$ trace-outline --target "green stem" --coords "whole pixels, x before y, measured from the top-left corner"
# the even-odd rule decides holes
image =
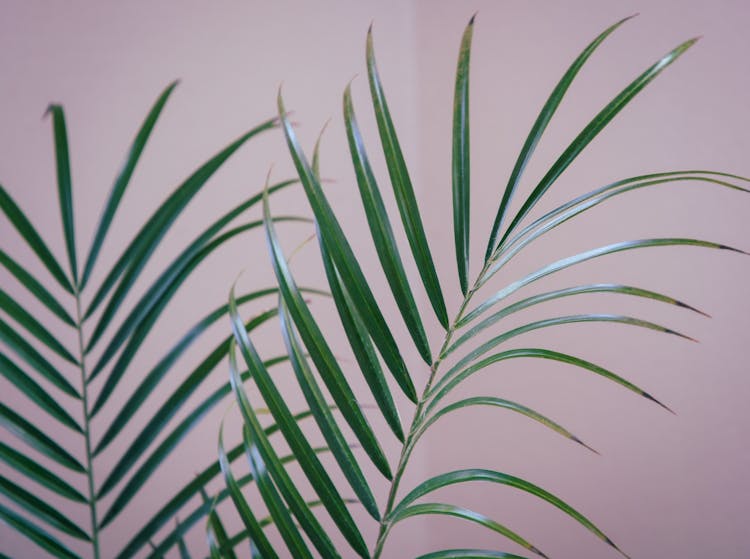
[[[392,480],[384,512],[381,518],[379,532],[373,554],[373,559],[379,559],[392,524],[390,516],[393,510],[395,500],[402,477],[405,470],[421,425],[424,419],[423,410],[427,402],[427,396],[436,378],[439,367],[452,338],[456,330],[456,326],[461,319],[471,299],[478,288],[482,279],[489,268],[491,261],[487,261],[470,290],[466,294],[450,327],[446,332],[443,342],[437,357],[430,367],[430,375],[421,396],[418,401],[410,426],[408,434],[402,447],[397,467]]]
[[[88,387],[84,348],[83,321],[81,311],[80,293],[77,288],[75,293],[76,307],[76,325],[79,348],[79,366],[81,377],[83,412],[86,468],[88,487],[88,499],[92,532],[92,540],[94,559],[100,559],[100,553],[97,512],[97,500],[95,490],[93,467],[93,458],[91,448],[91,440],[90,421],[88,401]]]

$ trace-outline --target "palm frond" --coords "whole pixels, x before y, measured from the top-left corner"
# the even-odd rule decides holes
[[[325,327],[302,298],[276,232],[268,199],[264,199],[264,215],[270,258],[280,292],[280,325],[292,369],[318,426],[295,426],[283,387],[273,381],[261,365],[261,356],[238,314],[233,316],[234,347],[239,347],[254,379],[253,404],[268,408],[286,432],[286,443],[300,472],[299,480],[286,470],[272,441],[264,433],[239,375],[234,350],[230,351],[230,377],[243,416],[244,438],[257,488],[285,547],[272,548],[275,555],[308,556],[305,535],[317,550],[316,538],[336,538],[338,529],[358,556],[377,558],[384,556],[392,529],[406,519],[424,515],[446,515],[483,526],[537,556],[546,557],[539,549],[500,521],[454,503],[422,502],[423,498],[446,486],[483,481],[516,489],[556,508],[614,550],[627,557],[602,530],[570,503],[529,481],[497,470],[473,468],[444,473],[426,480],[402,496],[400,487],[420,439],[440,420],[479,405],[517,413],[593,452],[597,452],[557,421],[523,403],[493,394],[473,394],[454,399],[457,387],[473,375],[501,362],[520,358],[566,364],[594,374],[670,410],[650,393],[607,368],[577,356],[541,347],[506,347],[510,341],[531,332],[583,323],[633,326],[692,340],[687,334],[644,318],[617,313],[587,312],[524,318],[530,309],[542,311],[555,300],[584,301],[583,295],[608,294],[662,303],[708,316],[690,304],[662,292],[612,281],[559,287],[500,304],[539,280],[588,261],[627,251],[658,247],[698,247],[745,253],[726,244],[688,237],[668,236],[612,243],[542,264],[535,271],[496,286],[498,271],[536,240],[591,209],[628,192],[669,184],[701,183],[747,193],[746,177],[708,170],[667,171],[634,176],[601,186],[562,204],[524,224],[551,187],[588,145],[642,90],[696,42],[686,40],[647,69],[599,111],[552,164],[503,228],[522,174],[577,74],[605,39],[630,18],[624,18],[600,33],[573,62],[544,104],[515,163],[487,241],[486,257],[480,272],[470,279],[471,265],[469,69],[475,21],[472,16],[461,38],[454,90],[452,142],[452,184],[453,236],[461,296],[455,316],[449,321],[438,274],[432,258],[439,245],[429,242],[375,59],[372,29],[367,34],[366,67],[378,134],[395,199],[419,278],[409,278],[366,147],[366,133],[358,124],[350,85],[343,92],[343,122],[353,169],[380,267],[410,339],[414,358],[429,363],[426,382],[416,387],[417,371],[405,369],[407,342],[397,345],[374,294],[383,292],[360,271],[358,252],[342,228],[320,180],[320,139],[309,164],[279,94],[276,102],[287,145],[314,217],[325,278],[343,329]],[[387,461],[358,397],[333,349],[341,339],[352,353],[367,385],[362,397],[375,400],[367,412],[387,425],[401,443],[400,455]],[[378,537],[366,548],[358,533],[348,532],[349,512],[326,503],[334,489],[337,507],[345,505],[344,490],[352,490],[363,507],[378,524]],[[231,543],[257,538],[267,543],[260,510],[229,477],[226,484],[241,514],[252,520],[245,533],[229,539]],[[370,459],[391,482],[382,502],[372,490],[375,481],[342,444],[344,428],[350,428]],[[322,434],[342,474],[340,480],[321,475],[320,463],[313,460],[313,438]],[[330,515],[336,528],[305,525],[294,509],[318,500]],[[424,559],[463,557],[520,557],[503,551],[456,548],[426,553]],[[434,358],[425,326],[433,311],[444,329]],[[396,405],[399,389],[410,401],[412,421],[402,427]],[[419,308],[414,287],[420,280],[432,308],[429,313]],[[337,413],[326,413],[324,386],[337,406]],[[398,389],[383,376],[380,357],[391,372]],[[493,291],[478,304],[473,301],[482,287]],[[511,314],[520,321],[503,326]]]
[[[249,130],[203,164],[169,195],[134,236],[101,283],[94,285],[95,268],[111,228],[116,225],[117,211],[157,121],[177,84],[171,83],[157,99],[137,133],[113,185],[80,271],[69,143],[64,108],[56,104],[50,106],[57,179],[57,195],[68,267],[66,272],[37,229],[4,187],[0,186],[0,209],[13,231],[29,247],[53,279],[36,277],[25,264],[0,249],[0,264],[14,284],[0,290],[0,339],[4,347],[0,357],[0,372],[21,396],[18,403],[10,399],[0,405],[0,423],[21,442],[0,443],[0,459],[17,478],[0,477],[0,492],[16,509],[0,509],[3,521],[55,557],[76,557],[58,538],[59,534],[87,542],[94,557],[114,556],[117,550],[102,550],[101,533],[116,521],[206,414],[231,393],[229,383],[205,395],[175,423],[174,417],[186,407],[190,396],[201,391],[212,370],[227,356],[228,338],[180,378],[176,388],[157,403],[156,412],[148,411],[143,402],[162,390],[164,378],[177,375],[178,362],[198,340],[207,338],[210,326],[229,313],[228,305],[220,306],[187,331],[155,366],[139,377],[133,365],[147,339],[159,336],[158,322],[178,292],[206,260],[236,238],[263,225],[263,220],[238,221],[262,200],[259,193],[237,204],[211,223],[176,256],[163,263],[148,262],[187,205],[209,183],[211,178],[246,142],[277,125],[274,117]],[[218,469],[174,498],[155,523],[145,524],[119,554],[121,558],[132,557],[151,544],[157,530],[171,520],[218,474]],[[124,405],[113,411],[114,393],[124,379],[137,386]],[[239,303],[249,303],[279,292],[275,287],[242,295]],[[276,306],[248,321],[250,330],[277,315]],[[141,274],[147,264],[155,266],[157,280],[140,288]],[[145,424],[130,441],[124,434],[136,415]],[[134,288],[142,293],[124,318],[125,298]],[[123,456],[112,456],[114,439],[121,439],[128,451]],[[103,498],[122,484],[119,491],[102,516]],[[65,426],[67,434],[50,435],[49,422]],[[297,182],[289,179],[268,188],[271,194]],[[13,296],[17,287],[25,290],[31,304]],[[31,312],[37,302],[52,313],[48,316]],[[293,216],[279,216],[277,222],[310,221]],[[92,366],[93,348],[101,342],[104,348]],[[52,491],[60,500],[54,504],[48,503],[44,492]],[[84,335],[84,323],[93,317],[91,336]],[[106,409],[117,413],[100,414],[115,420],[103,422],[98,413]],[[104,467],[104,456],[115,464],[108,472]],[[93,288],[93,297],[84,299],[84,288]],[[31,447],[33,454],[26,454],[21,445]],[[80,407],[80,414],[73,413],[71,406]],[[285,355],[267,366],[286,360]],[[75,307],[73,315],[65,307]]]

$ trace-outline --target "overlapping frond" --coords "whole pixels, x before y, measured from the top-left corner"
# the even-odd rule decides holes
[[[654,63],[619,93],[589,122],[552,164],[504,227],[524,170],[578,72],[610,34],[631,18],[626,18],[607,28],[581,52],[546,101],[519,155],[502,196],[479,273],[470,278],[470,153],[469,70],[474,21],[472,17],[461,39],[455,83],[452,138],[453,230],[460,292],[452,295],[459,309],[450,321],[433,254],[440,249],[429,241],[375,59],[372,29],[367,34],[366,65],[378,136],[399,213],[418,276],[411,279],[405,268],[384,198],[369,159],[365,133],[359,128],[350,85],[343,92],[343,121],[355,178],[379,261],[393,300],[377,300],[372,293],[380,293],[359,268],[357,251],[342,228],[320,180],[318,142],[310,166],[278,93],[279,119],[314,218],[320,254],[329,289],[343,329],[324,329],[302,298],[276,232],[268,199],[264,200],[264,217],[269,249],[280,291],[279,316],[287,353],[318,429],[287,426],[287,444],[308,483],[297,485],[286,472],[253,412],[248,395],[252,389],[253,405],[269,408],[278,423],[290,421],[284,393],[260,367],[260,356],[238,316],[233,317],[235,340],[249,367],[255,367],[254,387],[241,385],[233,359],[231,367],[236,397],[243,412],[248,459],[264,503],[284,543],[266,555],[307,557],[312,551],[283,512],[318,496],[338,531],[361,557],[382,557],[392,529],[403,521],[418,515],[446,515],[483,526],[536,556],[547,557],[534,545],[500,521],[453,503],[423,502],[430,493],[452,484],[485,482],[512,487],[555,507],[614,550],[621,551],[594,523],[565,501],[529,481],[496,470],[468,469],[436,475],[402,496],[399,484],[422,435],[441,419],[478,405],[516,413],[590,450],[594,450],[557,421],[532,408],[496,394],[477,394],[455,400],[455,389],[475,373],[491,368],[496,375],[505,370],[497,364],[520,358],[560,362],[606,379],[669,410],[658,399],[622,376],[584,358],[541,347],[507,347],[507,342],[532,331],[576,323],[623,324],[692,339],[687,335],[639,317],[612,313],[580,313],[523,320],[527,310],[545,310],[548,302],[600,292],[662,303],[706,315],[691,305],[660,292],[615,282],[563,286],[544,292],[528,291],[536,281],[593,259],[644,248],[685,246],[743,252],[720,243],[679,236],[621,241],[541,264],[537,270],[504,285],[497,283],[497,272],[531,243],[566,222],[615,197],[642,188],[691,182],[748,192],[748,179],[732,174],[702,170],[660,172],[616,181],[574,198],[531,221],[527,219],[544,196],[582,151],[645,87],[695,43],[695,38],[683,43]],[[341,513],[344,491],[350,491],[379,525],[378,537],[367,549],[348,525],[349,513]],[[372,481],[363,476],[362,459],[340,447],[344,427],[350,428],[370,461],[391,481],[386,496],[371,493]],[[333,478],[319,476],[319,463],[312,461],[311,441],[323,434],[341,475]],[[387,460],[366,415],[384,421],[403,445],[400,455]],[[457,548],[427,553],[422,559],[520,557],[503,551]],[[345,339],[368,388],[359,396],[350,386],[358,372],[348,362],[345,374],[331,347]],[[269,541],[250,500],[242,500],[236,507],[248,515],[246,536],[265,547]],[[393,302],[409,338],[395,339],[379,308]],[[429,365],[428,381],[419,388],[415,372],[405,369],[403,356],[412,351]],[[425,327],[433,312],[445,331],[436,354],[431,350]],[[411,423],[403,426],[395,405],[401,391],[413,403]],[[307,527],[296,518],[311,542],[336,532]],[[393,390],[382,373],[381,358],[399,387]],[[337,406],[337,414],[321,413],[329,396]],[[483,287],[493,292],[478,304],[473,301]],[[376,402],[364,415],[359,398]],[[420,308],[419,299],[425,294],[432,310]],[[229,477],[227,490],[237,494],[237,484]],[[517,319],[509,327],[501,327],[511,314]],[[211,535],[216,549],[220,539],[215,529]],[[504,303],[513,294],[523,294],[521,299]]]

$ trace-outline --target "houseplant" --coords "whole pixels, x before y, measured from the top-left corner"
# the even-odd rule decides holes
[[[476,395],[450,403],[445,399],[463,380],[493,364],[522,357],[563,362],[606,378],[665,408],[656,398],[613,372],[580,357],[538,347],[496,350],[500,344],[527,332],[570,323],[590,322],[626,324],[687,338],[684,334],[650,321],[619,314],[575,314],[534,320],[504,331],[496,329],[506,317],[552,300],[601,291],[648,299],[696,311],[687,304],[662,293],[627,285],[597,283],[564,287],[529,295],[504,307],[506,298],[536,281],[570,267],[606,255],[635,249],[682,245],[742,252],[723,244],[682,237],[653,238],[614,243],[557,260],[503,286],[492,281],[499,270],[531,242],[610,198],[635,190],[678,181],[696,181],[742,191],[747,179],[727,173],[689,170],[646,174],[616,181],[583,194],[531,221],[531,212],[575,158],[642,89],[697,41],[687,40],[648,68],[600,111],[560,155],[514,213],[510,204],[528,160],[575,76],[591,54],[625,19],[604,31],[577,58],[547,100],[522,149],[500,201],[479,274],[472,280],[469,273],[469,65],[473,18],[463,36],[456,75],[453,138],[453,228],[460,289],[457,312],[450,321],[431,254],[438,249],[428,243],[375,62],[372,35],[368,35],[367,71],[381,144],[409,247],[431,308],[444,330],[433,355],[423,325],[429,314],[418,312],[413,291],[418,283],[407,277],[357,123],[349,88],[344,95],[344,118],[352,159],[369,226],[389,286],[412,341],[395,340],[355,256],[319,182],[317,146],[309,164],[287,115],[280,92],[278,100],[279,115],[293,160],[312,209],[326,277],[348,341],[382,419],[402,444],[399,458],[389,460],[359,406],[341,366],[330,348],[332,339],[342,333],[322,331],[299,292],[271,220],[271,204],[264,198],[265,230],[280,291],[281,330],[294,373],[320,433],[302,428],[264,365],[230,297],[234,338],[230,352],[230,376],[243,422],[243,442],[252,473],[243,482],[256,481],[259,494],[244,494],[227,460],[222,434],[219,439],[219,452],[228,491],[244,524],[244,530],[230,537],[215,510],[206,524],[213,556],[234,556],[234,548],[249,541],[253,555],[309,557],[313,551],[327,557],[339,554],[381,557],[392,527],[418,515],[450,515],[479,524],[506,537],[529,552],[544,556],[534,545],[504,525],[473,511],[447,503],[417,502],[438,489],[460,483],[483,481],[518,488],[554,505],[613,548],[618,549],[604,533],[570,505],[531,482],[492,469],[474,468],[448,472],[428,479],[404,494],[398,487],[418,440],[440,417],[473,406],[492,406],[520,413],[583,445],[582,441],[560,425],[524,405],[492,395]],[[379,526],[377,538],[368,545],[346,507],[351,493]],[[400,352],[407,347],[421,357],[429,369],[428,380],[417,390],[414,372],[406,368]],[[431,552],[421,557],[519,557],[497,551],[476,549],[452,549]],[[373,465],[391,483],[386,496],[374,496],[361,464]],[[335,485],[316,453],[330,451],[346,481]],[[401,393],[412,401],[411,421],[402,424],[392,400]],[[356,460],[340,428],[347,424],[364,455]],[[254,380],[251,395],[240,378],[238,352]],[[334,526],[323,529],[311,507],[326,508]],[[268,409],[274,418],[270,426],[263,423],[253,407]],[[304,474],[292,479],[283,464],[294,461]],[[270,541],[263,527],[274,524],[282,541]],[[318,449],[307,439],[322,434],[327,444]],[[486,284],[485,301],[473,307],[470,303]],[[380,357],[396,383],[389,387]],[[340,534],[345,541],[337,551],[332,534]],[[269,436],[278,429],[284,437],[277,442]],[[332,400],[325,399],[321,385],[325,384]],[[283,458],[277,444],[291,451]]]
[[[84,263],[77,252],[68,136],[63,106],[49,106],[54,136],[58,198],[67,250],[68,270],[60,264],[35,228],[4,187],[0,184],[0,207],[8,224],[40,260],[50,277],[34,276],[27,264],[0,250],[0,263],[14,288],[25,287],[27,300],[43,308],[33,314],[0,288],[0,337],[4,346],[0,356],[0,373],[23,397],[0,402],[0,421],[16,438],[0,444],[0,459],[10,476],[0,475],[0,491],[16,508],[0,505],[0,519],[55,557],[78,557],[57,534],[88,543],[93,557],[114,556],[116,550],[102,544],[100,535],[115,522],[188,434],[229,392],[229,386],[205,387],[205,382],[226,354],[226,343],[206,336],[207,330],[228,313],[226,304],[198,319],[145,373],[137,359],[146,339],[163,335],[155,324],[194,271],[233,238],[260,227],[260,220],[238,223],[262,199],[259,193],[233,206],[174,255],[155,261],[160,272],[151,282],[140,275],[181,213],[221,166],[250,139],[277,126],[275,119],[267,120],[230,143],[183,181],[144,223],[97,286],[93,284],[94,271],[136,167],[176,83],[163,90],[138,131],[112,187]],[[196,496],[219,472],[218,464],[208,461],[195,476],[172,481],[172,497],[157,511],[141,511],[142,524],[119,553],[122,557],[131,556],[147,545],[150,539]],[[203,339],[216,347],[199,359],[183,357],[195,344]],[[167,377],[177,386],[156,392],[162,399],[155,408],[143,405]],[[247,303],[275,294],[276,289],[263,289],[244,294],[242,300]],[[134,387],[125,401],[111,396],[123,381]],[[258,326],[276,313],[270,310],[250,320],[250,327]],[[125,301],[132,289],[138,294],[134,305]],[[283,181],[272,188],[281,191],[295,181]],[[77,342],[75,348],[68,343],[71,329]],[[133,417],[141,421],[133,437]],[[189,399],[195,392],[199,402]]]

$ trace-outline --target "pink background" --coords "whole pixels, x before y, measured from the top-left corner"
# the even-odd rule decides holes
[[[701,34],[704,38],[635,100],[557,182],[542,210],[618,178],[671,169],[716,169],[750,176],[747,93],[750,87],[747,3],[740,1],[579,2],[563,2],[228,2],[3,2],[0,14],[0,182],[31,217],[61,262],[65,253],[56,201],[50,122],[39,119],[50,100],[65,105],[71,147],[79,257],[82,262],[115,173],[136,130],[156,96],[173,78],[181,79],[143,156],[92,280],[96,285],[155,206],[199,164],[248,128],[273,114],[276,89],[281,81],[304,144],[310,147],[327,118],[333,118],[323,142],[322,174],[335,180],[328,190],[374,284],[406,354],[413,349],[377,265],[347,156],[340,107],[342,90],[354,74],[355,105],[400,238],[368,100],[364,63],[364,33],[373,19],[379,66],[417,191],[451,315],[459,304],[450,223],[450,125],[456,52],[465,21],[478,9],[472,64],[472,269],[475,274],[507,175],[539,108],[570,62],[595,35],[622,16],[643,12],[608,39],[579,75],[529,166],[523,186],[528,190],[591,117],[634,76],[684,39]],[[700,345],[623,326],[570,325],[526,336],[515,345],[556,349],[597,362],[635,382],[676,410],[677,416],[589,374],[556,363],[516,362],[496,366],[466,384],[462,394],[496,395],[520,401],[559,421],[603,454],[596,456],[529,421],[500,410],[476,408],[443,420],[424,439],[403,483],[404,490],[430,475],[473,465],[520,475],[561,496],[598,524],[630,556],[641,559],[717,557],[735,559],[748,557],[749,386],[744,351],[750,320],[747,280],[750,260],[737,254],[679,247],[608,257],[546,279],[522,294],[590,282],[623,282],[667,293],[712,314],[711,320],[665,305],[597,295],[545,306],[525,316],[530,319],[576,312],[617,312],[654,320],[698,338]],[[654,236],[692,236],[748,249],[749,197],[713,187],[682,184],[629,194],[604,205],[535,244],[492,284],[498,286],[555,259],[612,242]],[[95,438],[135,387],[138,379],[196,319],[222,302],[238,273],[242,290],[268,285],[272,278],[261,234],[255,231],[212,260],[179,295],[157,328],[162,333],[145,347],[94,428]],[[618,555],[554,508],[513,491],[481,485],[448,489],[434,498],[472,508],[505,523],[555,558],[606,558]],[[233,157],[189,207],[143,275],[149,279],[214,216],[260,188],[271,161],[278,179],[292,172],[280,134],[273,132],[253,141]],[[226,406],[221,405],[103,537],[104,557],[115,554],[135,526],[169,496],[173,479],[187,480],[216,456],[216,432]],[[521,551],[497,535],[453,519],[410,520],[395,528],[384,556],[403,558],[445,547],[478,546]],[[151,411],[229,327],[224,322],[212,331],[214,342],[195,350],[146,406]],[[47,274],[3,219],[0,223],[2,246],[42,279]],[[39,557],[24,538],[0,525],[1,551],[13,557]],[[314,284],[321,276],[312,244],[295,258],[296,275]],[[4,272],[1,285],[47,323],[54,324]],[[274,212],[306,212],[298,192],[274,198]],[[416,278],[413,283],[436,349],[441,335]],[[308,226],[283,228],[287,253],[311,233]],[[265,355],[277,355],[282,347],[273,327],[260,333]],[[33,408],[3,382],[3,399],[36,418]],[[144,424],[145,412],[122,434],[117,456]],[[316,312],[334,329],[338,325],[327,303],[315,301]],[[187,539],[198,557],[204,552],[202,525]],[[227,440],[236,441],[238,417],[234,409],[228,414]],[[81,457],[79,439],[49,430]],[[88,512],[75,507],[65,510],[88,529]],[[383,442],[395,462],[399,447],[384,429]],[[376,534],[366,515],[356,512],[370,543]],[[412,358],[414,379],[426,378],[424,363]],[[115,457],[97,462],[99,484]],[[227,381],[222,366],[211,376],[211,387]],[[276,303],[269,299],[254,308],[258,312]],[[387,486],[377,483],[380,504]],[[60,335],[72,347],[72,332]]]

